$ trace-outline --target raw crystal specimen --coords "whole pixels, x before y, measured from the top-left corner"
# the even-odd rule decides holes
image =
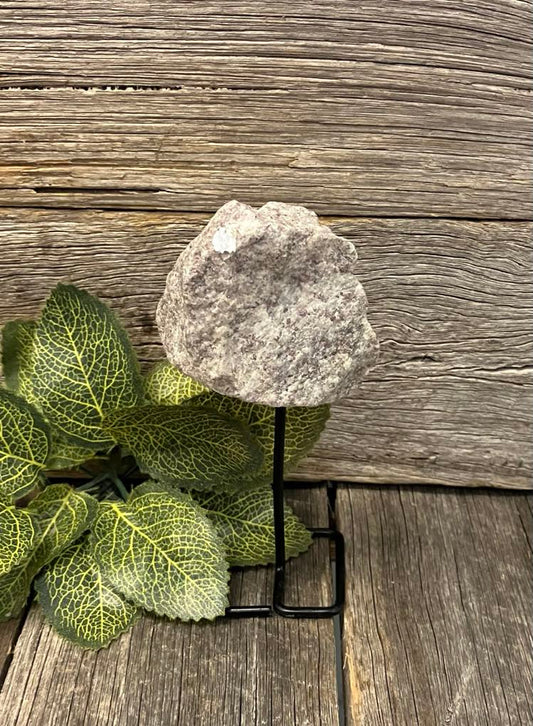
[[[377,359],[378,348],[377,339],[366,317],[366,295],[355,275],[357,255],[353,244],[319,223],[317,216],[305,207],[270,202],[257,209],[233,200],[221,207],[203,230],[187,247],[168,276],[165,292],[158,306],[157,321],[165,350],[170,361],[185,373],[219,393],[270,406],[314,406],[339,399],[349,394]]]

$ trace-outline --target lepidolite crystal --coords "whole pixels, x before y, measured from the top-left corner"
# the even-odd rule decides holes
[[[320,224],[316,215],[305,207],[271,202],[257,209],[233,200],[221,207],[202,231],[187,247],[168,276],[165,292],[158,306],[157,320],[165,351],[171,363],[196,380],[223,394],[272,406],[313,406],[337,400],[349,394],[377,359],[378,348],[377,339],[366,317],[366,295],[355,274],[357,254],[351,242],[334,234],[328,227]]]

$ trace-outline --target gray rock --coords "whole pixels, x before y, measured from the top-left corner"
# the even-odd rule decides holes
[[[187,247],[168,276],[165,292],[158,306],[157,322],[165,350],[170,361],[190,377],[223,394],[272,406],[314,406],[339,399],[349,394],[377,359],[378,347],[376,336],[366,318],[366,295],[355,274],[357,255],[352,243],[336,235],[326,226],[320,224],[316,215],[304,207],[270,201],[258,210],[234,200],[221,207],[203,230]]]

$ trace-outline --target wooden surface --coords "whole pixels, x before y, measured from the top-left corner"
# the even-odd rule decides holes
[[[530,361],[533,353],[533,291],[527,259],[530,229],[528,223],[492,223],[451,220],[394,220],[327,218],[335,231],[353,240],[360,253],[360,276],[369,297],[369,315],[381,341],[381,361],[353,398],[335,407],[325,435],[297,476],[383,482],[414,482],[521,487],[532,485],[531,412],[533,408]],[[145,365],[163,356],[155,324],[155,310],[167,273],[185,243],[197,235],[208,216],[195,214],[8,209],[0,221],[1,268],[3,273],[3,293],[0,299],[0,320],[35,316],[49,289],[60,280],[71,280],[108,300],[123,318]]]
[[[198,0],[155,1],[97,0],[71,2],[59,14],[54,0],[36,0],[29,5],[19,0],[12,0],[1,7],[7,45],[1,57],[4,71],[3,85],[61,85],[95,81],[100,85],[131,84],[142,87],[166,84],[252,86],[306,86],[339,82],[332,72],[345,70],[344,77],[355,86],[359,62],[414,66],[526,78],[530,69],[524,45],[532,33],[526,25],[531,4],[525,0],[480,0],[475,6],[469,3],[449,3],[442,0],[398,2],[390,0],[370,0],[358,5],[342,0],[296,0],[290,3],[278,0],[228,0],[223,3]],[[306,66],[316,68],[316,74],[305,73]]]
[[[110,300],[124,316],[145,359],[158,355],[152,310],[177,252],[220,204],[234,197],[257,205],[271,199],[307,204],[355,241],[361,252],[361,276],[369,292],[371,315],[382,341],[383,361],[353,398],[337,407],[326,436],[298,476],[389,483],[411,482],[531,488],[531,301],[525,282],[531,270],[527,222],[531,220],[530,181],[531,1],[484,0],[474,3],[433,0],[246,2],[80,0],[58,5],[57,0],[10,0],[0,6],[0,220],[2,231],[0,322],[17,314],[33,314],[48,285],[70,277]]]
[[[232,196],[256,204],[272,198],[306,204],[325,214],[529,218],[528,157],[530,3],[515,0],[451,3],[440,0],[351,2],[347,0],[311,2],[196,2],[77,0],[58,10],[57,0],[40,0],[27,5],[20,1],[3,4],[0,14],[2,25],[0,115],[6,128],[0,199],[6,205],[118,207],[210,211]]]
[[[348,695],[349,726],[529,726],[533,721],[533,621],[532,498],[510,494],[440,490],[359,488],[339,490],[338,499],[339,525],[347,538],[348,596],[345,618],[344,666]]]
[[[343,726],[335,681],[335,657],[344,665],[347,726],[529,726],[533,721],[533,618],[532,517],[533,498],[523,493],[386,487],[341,487],[337,493],[336,518],[346,537],[348,598],[344,618],[343,644],[335,642],[330,621],[244,620],[192,626],[144,618],[131,632],[100,653],[77,650],[53,634],[36,609],[32,609],[21,633],[0,696],[1,726],[261,726]],[[329,595],[325,553],[316,551],[292,566],[290,602],[326,601]],[[259,569],[233,579],[234,601],[253,602],[267,595],[267,572]],[[312,523],[326,522],[323,490],[298,492],[298,507]]]
[[[0,623],[0,688],[3,683],[11,662],[12,657],[16,642],[17,642],[21,626],[25,615],[6,622]]]
[[[498,219],[524,219],[530,216],[528,141],[530,137],[529,98],[522,85],[498,87],[503,77],[469,75],[456,85],[442,76],[439,91],[427,87],[430,71],[397,67],[391,78],[379,65],[377,73],[363,71],[365,89],[349,89],[348,81],[332,88],[265,90],[188,89],[178,90],[7,89],[0,93],[1,145],[0,206],[20,206],[213,211],[231,198],[257,205],[271,199],[304,204],[320,213],[359,216],[432,216]],[[474,88],[489,82],[498,85],[479,97]],[[318,72],[318,68],[299,68],[299,72]],[[338,64],[330,70],[337,76]]]

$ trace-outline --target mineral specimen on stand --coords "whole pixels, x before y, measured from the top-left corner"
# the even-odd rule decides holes
[[[377,359],[378,348],[377,339],[366,317],[366,295],[355,274],[357,254],[351,242],[334,234],[327,226],[320,224],[316,215],[304,207],[272,202],[257,209],[233,200],[221,207],[202,231],[187,247],[168,276],[165,292],[158,306],[157,322],[166,353],[171,363],[196,380],[222,394],[272,406],[314,406],[339,399],[349,394]]]

